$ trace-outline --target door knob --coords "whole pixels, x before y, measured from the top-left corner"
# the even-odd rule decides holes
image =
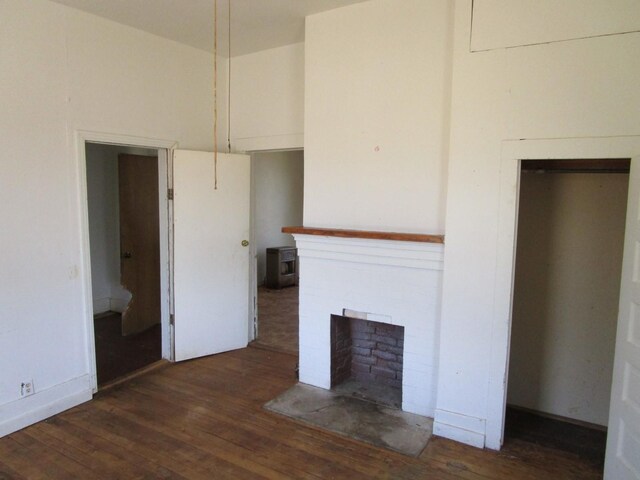
[[[121,258],[126,259],[128,259],[132,257],[132,256],[131,252],[126,251],[121,254]]]
[[[241,243],[241,244],[243,247],[247,247],[249,245],[249,241],[247,240],[243,240]]]

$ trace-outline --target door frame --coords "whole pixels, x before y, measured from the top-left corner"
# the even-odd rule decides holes
[[[506,140],[502,142],[499,201],[498,206],[498,227],[493,317],[491,328],[491,353],[489,361],[489,378],[485,441],[485,447],[497,450],[501,448],[504,437],[504,427],[511,332],[517,229],[521,160],[533,160],[632,158],[640,156],[640,136],[620,136],[618,137],[599,137],[583,138]]]
[[[162,358],[172,361],[172,337],[170,329],[170,267],[169,262],[170,220],[169,201],[167,197],[170,171],[169,167],[170,153],[178,144],[174,141],[100,132],[76,130],[76,153],[79,190],[81,251],[80,280],[82,285],[85,317],[85,350],[93,394],[98,391],[97,378],[92,288],[88,201],[86,171],[87,160],[86,155],[86,142],[136,148],[150,148],[158,150],[159,211],[161,277],[160,281],[161,297],[161,330]]]

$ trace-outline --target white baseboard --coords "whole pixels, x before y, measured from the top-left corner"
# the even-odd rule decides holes
[[[111,307],[111,300],[108,296],[104,298],[96,299],[93,300],[93,314],[95,315],[103,313],[109,311]]]
[[[7,404],[0,406],[0,437],[4,436],[38,422],[92,399],[91,375],[85,375],[39,392],[36,385],[36,393],[28,397],[18,399]]]
[[[457,413],[436,409],[434,419],[433,434],[479,448],[484,448],[485,444],[485,420]]]
[[[111,311],[120,313],[124,312],[127,307],[129,303],[129,300],[118,298],[111,298],[110,301],[110,309]]]
[[[94,299],[93,302],[93,314],[95,315],[110,311],[115,312],[121,313],[125,310],[129,303],[129,300],[127,299],[112,297],[104,297],[106,298]]]

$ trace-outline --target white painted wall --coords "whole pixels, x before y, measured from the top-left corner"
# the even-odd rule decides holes
[[[305,193],[304,222],[306,226],[431,233],[442,233],[444,229],[450,81],[451,2],[443,0],[373,0],[307,17],[305,51]]]
[[[499,369],[506,346],[493,341],[496,331],[508,328],[508,317],[493,318],[501,298],[497,298],[498,214],[501,180],[501,154],[504,139],[578,138],[635,135],[640,134],[640,91],[632,80],[640,71],[640,34],[618,35],[475,53],[469,52],[472,1],[456,1],[451,140],[447,204],[446,247],[438,393],[438,409],[458,414],[460,419],[445,425],[435,425],[435,430],[471,443],[497,448],[500,442],[501,399],[499,393],[501,377],[491,377],[491,372]],[[486,428],[478,428],[470,439],[466,425],[473,420],[489,420]],[[550,147],[539,155],[543,158],[558,154]]]
[[[91,258],[91,266],[93,309],[94,314],[109,311],[111,307],[112,289],[119,284],[120,273],[119,246],[118,168],[118,164],[109,157],[108,152],[102,145],[88,144],[86,148],[87,167],[86,171]]]
[[[213,56],[208,53],[72,9],[65,9],[66,25],[62,31],[66,37],[69,59],[65,74],[71,94],[69,113],[72,127],[94,131],[132,134],[154,138],[177,137],[181,148],[213,151]],[[218,150],[226,149],[227,123],[227,82],[226,59],[218,57]]]
[[[295,242],[292,236],[281,232],[282,226],[302,226],[303,198],[304,159],[304,151],[287,151],[285,152],[275,152],[259,153],[252,155],[252,171],[255,200],[255,215],[254,224],[257,259],[257,275],[258,285],[263,284],[266,273],[266,248],[282,246],[295,246]]]
[[[0,436],[91,397],[91,385],[84,286],[86,272],[81,270],[82,255],[79,163],[74,133],[78,129],[179,141],[182,148],[211,149],[213,142],[211,87],[213,57],[207,53],[43,0],[6,0],[0,3],[0,141],[3,147],[0,186],[0,208],[3,221],[0,261],[5,287],[0,295],[0,422]],[[33,379],[37,394],[20,400],[20,382]],[[227,77],[222,63],[221,79]]]
[[[513,312],[509,371],[508,402],[514,405],[601,425],[607,425],[609,410],[619,295],[628,183],[628,175],[621,174],[557,173],[540,174],[526,173],[521,177]]]
[[[120,250],[118,172],[118,155],[122,153],[151,156],[157,156],[157,150],[88,143],[86,147],[86,166],[89,226],[90,238],[93,309],[94,314],[109,311],[122,312],[130,300],[131,294],[120,285]]]
[[[304,115],[304,44],[298,43],[231,58],[231,103],[230,128],[233,151],[271,150],[303,147]]]
[[[555,0],[475,0],[474,4],[473,27],[470,47],[474,51],[527,45],[636,31],[640,24],[640,9],[636,0],[563,0],[559,2]]]

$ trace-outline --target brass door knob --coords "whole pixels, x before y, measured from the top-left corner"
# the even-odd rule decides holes
[[[243,247],[247,247],[249,245],[249,241],[247,240],[243,240],[241,243],[241,244]]]

